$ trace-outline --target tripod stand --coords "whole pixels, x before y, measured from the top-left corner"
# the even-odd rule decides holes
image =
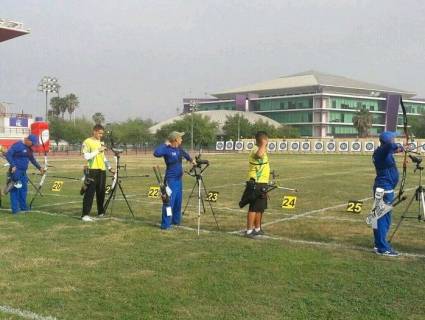
[[[425,196],[424,198],[425,191],[422,185],[422,174],[424,167],[419,165],[423,159],[415,157],[411,158],[416,164],[416,167],[414,171],[415,172],[419,169],[419,184],[414,193],[402,215],[398,223],[389,240],[390,243],[400,227],[402,222],[406,219],[418,219],[418,221],[425,220]],[[418,211],[418,216],[408,216],[408,212],[414,200],[415,201],[419,202]]]
[[[201,160],[202,163],[199,163],[192,168],[189,172],[187,172],[190,176],[195,177],[196,180],[183,211],[182,214],[184,215],[191,199],[194,195],[195,190],[197,187],[197,198],[198,202],[197,219],[197,231],[198,237],[200,234],[201,207],[202,205],[202,211],[205,215],[206,211],[206,208],[202,192],[202,188],[206,197],[209,194],[206,188],[202,174],[208,168],[209,164],[207,160]],[[208,201],[210,209],[214,218],[218,231],[219,227],[217,219],[211,203],[212,202]],[[206,165],[202,168],[203,163]]]
[[[116,198],[116,194],[118,189],[120,190],[121,194],[124,199],[131,214],[134,219],[135,217],[133,211],[128,201],[122,186],[120,173],[120,169],[125,166],[120,165],[120,154],[124,151],[121,149],[111,148],[114,153],[114,157],[116,160],[116,170],[114,175],[114,179],[111,188],[110,193],[104,205],[104,213],[106,214],[109,206],[111,203],[111,209],[110,211],[112,215],[113,207],[113,203]]]

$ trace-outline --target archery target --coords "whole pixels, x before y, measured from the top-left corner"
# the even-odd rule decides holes
[[[333,141],[328,141],[326,144],[326,151],[329,152],[335,152],[336,150],[336,143]]]
[[[339,152],[348,152],[349,148],[349,145],[347,141],[340,141],[338,144],[338,148]]]
[[[236,141],[234,147],[235,150],[238,151],[242,151],[244,146],[244,143],[241,141]]]
[[[316,141],[314,144],[314,151],[317,152],[322,152],[324,148],[324,145],[322,141]]]
[[[416,151],[417,151],[417,147],[418,145],[417,141],[414,141],[409,143],[408,142],[409,150]]]
[[[288,147],[288,143],[286,141],[282,141],[278,143],[278,150],[281,151],[287,151]]]
[[[50,136],[49,133],[49,129],[44,129],[41,133],[40,145],[41,144],[46,144],[49,140]]]
[[[225,145],[225,149],[228,150],[233,150],[234,142],[232,141],[226,141]]]
[[[276,151],[277,147],[277,144],[274,140],[273,142],[269,142],[267,146],[267,148],[269,152],[273,152]]]
[[[362,150],[362,146],[361,142],[357,141],[353,141],[352,143],[351,141],[351,148],[350,148],[352,152],[360,152]]]
[[[301,144],[302,151],[307,152],[309,152],[311,149],[311,145],[310,141],[306,141]]]
[[[251,142],[247,142],[245,146],[245,148],[247,151],[251,151],[254,147],[255,143],[254,145],[254,142],[250,141]]]
[[[291,141],[290,147],[291,151],[299,151],[300,147],[300,142],[296,141],[292,142]]]
[[[217,141],[216,144],[216,150],[219,151],[223,151],[225,147],[225,143],[222,141]]]
[[[364,144],[364,151],[367,152],[373,152],[375,148],[375,142],[373,141],[369,141]]]

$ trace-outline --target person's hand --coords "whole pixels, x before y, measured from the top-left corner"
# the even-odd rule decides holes
[[[260,143],[260,147],[266,147],[268,143],[268,139],[262,138],[264,139],[261,139]]]
[[[111,174],[115,174],[115,170],[112,168],[110,168],[108,169]]]
[[[99,152],[105,152],[103,151],[107,150],[106,146],[103,146],[103,145],[99,148]]]
[[[44,168],[40,168],[39,171],[41,175],[44,175],[47,170]]]
[[[195,159],[192,159],[191,164],[195,166],[197,164]]]
[[[16,172],[17,168],[15,167],[16,166],[12,167],[11,171],[12,173]]]

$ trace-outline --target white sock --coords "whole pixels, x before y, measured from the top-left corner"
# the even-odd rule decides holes
[[[248,230],[247,229],[246,234],[250,234],[254,231],[252,230]]]
[[[262,229],[260,228],[255,228],[255,231],[258,232]]]

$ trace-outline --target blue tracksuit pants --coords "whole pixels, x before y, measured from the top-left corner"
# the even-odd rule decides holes
[[[10,195],[11,209],[13,214],[15,214],[22,210],[23,211],[27,211],[28,209],[26,201],[28,188],[28,178],[25,171],[18,170],[12,174],[12,181],[19,181],[22,183],[22,187],[18,189],[19,188],[13,187],[10,191]]]
[[[172,216],[167,216],[166,204],[163,204],[162,209],[162,214],[161,229],[167,229],[171,227],[171,224],[179,225],[181,222],[181,218],[182,196],[182,179],[167,179],[167,185],[172,191],[170,198],[169,206],[171,207],[172,212]]]
[[[377,248],[380,253],[387,251],[391,251],[392,249],[391,245],[387,242],[387,235],[391,225],[391,218],[392,210],[379,219],[377,223],[377,229],[373,229],[375,247]],[[393,201],[394,197],[394,192],[390,193],[385,193],[384,198],[385,203],[389,204]]]

